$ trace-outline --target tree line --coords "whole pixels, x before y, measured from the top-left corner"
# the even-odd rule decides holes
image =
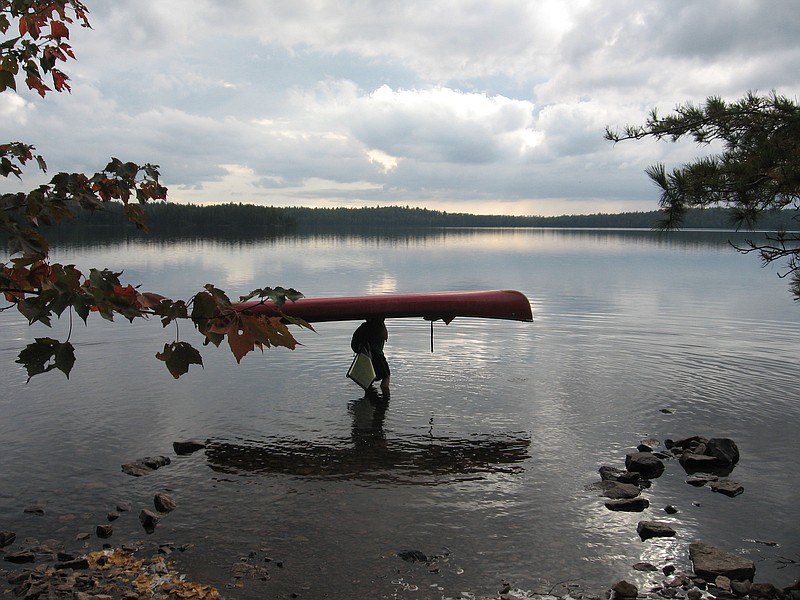
[[[458,227],[523,227],[652,229],[663,216],[662,211],[651,211],[552,216],[485,215],[442,211],[404,206],[385,206],[354,208],[277,207],[238,203],[202,205],[155,202],[143,206],[151,235],[162,237],[206,236],[211,237],[235,234],[249,237],[321,230],[412,229]],[[110,202],[101,210],[79,214],[67,224],[52,227],[53,234],[67,233],[88,237],[102,233],[115,234],[133,234],[137,231],[127,218],[121,203]],[[721,208],[689,209],[682,223],[683,228],[706,229],[732,229],[734,216],[731,209]],[[764,231],[797,230],[800,226],[795,211],[773,211],[763,215],[759,222],[759,229]]]

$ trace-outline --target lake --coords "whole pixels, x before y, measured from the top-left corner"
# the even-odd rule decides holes
[[[622,577],[643,586],[660,578],[631,569],[640,561],[689,569],[688,543],[699,540],[755,560],[758,580],[788,585],[800,577],[800,469],[798,465],[800,310],[774,267],[761,268],[756,257],[738,255],[727,242],[748,237],[732,232],[520,229],[454,229],[398,234],[286,236],[264,240],[131,240],[110,244],[64,244],[53,250],[54,261],[124,270],[124,280],[176,297],[187,297],[211,281],[234,296],[268,285],[292,286],[310,297],[456,290],[517,289],[529,296],[534,323],[469,319],[434,324],[434,353],[430,348],[430,324],[421,319],[390,320],[386,352],[393,372],[389,405],[372,405],[345,375],[352,356],[348,343],[357,323],[320,323],[314,332],[297,330],[301,348],[250,353],[239,366],[225,348],[202,347],[205,365],[176,381],[153,356],[177,335],[157,321],[106,323],[93,314],[88,329],[77,320],[71,337],[79,358],[68,382],[60,373],[38,376],[28,384],[15,356],[33,336],[66,335],[69,320],[31,328],[16,314],[5,313],[0,348],[0,437],[3,441],[0,528],[26,538],[63,540],[69,549],[98,549],[105,540],[76,541],[76,534],[93,531],[121,501],[134,509],[121,515],[108,542],[191,545],[172,556],[189,579],[212,584],[232,598],[450,598],[495,596],[504,583],[524,590],[561,593],[569,586],[598,593]],[[677,439],[694,435],[734,438],[743,457],[731,475],[746,491],[733,498],[689,485],[677,460],[643,494],[652,504],[643,514],[607,511],[596,487],[600,465],[620,466],[642,438]],[[136,517],[158,491],[170,494],[178,505],[148,536]],[[123,474],[121,464],[154,454],[171,457],[172,463],[141,478]],[[640,541],[635,526],[642,519],[669,521],[677,537]],[[174,455],[172,442],[192,438],[208,440],[208,448],[187,456]],[[237,563],[266,568],[269,577],[234,577]],[[178,334],[199,346],[199,337],[184,324]],[[662,509],[671,503],[680,511],[670,516]]]

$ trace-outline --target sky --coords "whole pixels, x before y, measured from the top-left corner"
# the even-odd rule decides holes
[[[28,90],[0,93],[0,140],[32,143],[47,162],[50,171],[98,172],[111,158],[159,165],[169,201],[200,204],[238,202],[280,206],[349,207],[398,205],[477,214],[552,215],[656,210],[659,192],[643,172],[653,162],[677,166],[716,149],[683,142],[630,141],[614,144],[603,139],[604,129],[643,123],[652,108],[665,115],[682,102],[700,102],[713,95],[734,101],[750,91],[800,98],[800,4],[795,0],[421,0],[292,0],[86,0],[92,29],[72,27],[70,42],[78,59],[62,66],[71,79],[72,92],[39,97]],[[0,181],[0,192],[31,189],[43,180],[31,166],[22,181]]]

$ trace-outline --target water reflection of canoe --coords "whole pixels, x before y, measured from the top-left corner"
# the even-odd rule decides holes
[[[390,481],[396,484],[419,485],[432,485],[446,483],[454,478],[460,480],[481,479],[493,473],[518,471],[529,457],[530,440],[526,435],[511,434],[465,438],[451,437],[440,438],[408,437],[404,439],[386,439],[381,435],[368,436],[361,433],[355,439],[321,442],[312,442],[285,437],[258,441],[237,441],[209,440],[205,452],[209,465],[215,472],[233,475],[280,474],[310,478],[325,478],[355,480]]]
[[[293,317],[297,317],[309,322],[364,320],[370,317],[397,318],[402,317],[422,317],[428,320],[442,320],[447,323],[458,317],[473,317],[533,321],[531,307],[526,296],[520,292],[509,290],[446,292],[315,298],[302,298],[294,302],[287,301],[283,308],[283,314]],[[249,301],[238,305],[238,309],[257,314],[276,316],[280,314],[273,302]]]

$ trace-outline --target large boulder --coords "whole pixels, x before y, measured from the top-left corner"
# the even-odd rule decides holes
[[[709,544],[698,542],[690,543],[689,550],[690,557],[696,575],[712,582],[720,575],[727,577],[732,580],[753,580],[755,573],[755,564],[750,560],[737,555],[725,552]]]

